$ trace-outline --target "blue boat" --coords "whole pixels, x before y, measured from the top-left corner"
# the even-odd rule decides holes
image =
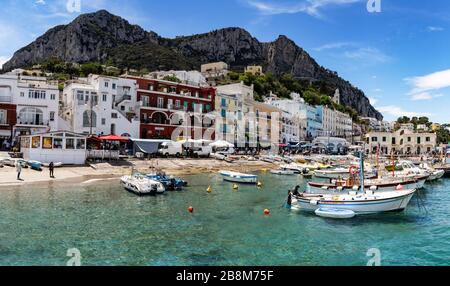
[[[183,180],[178,178],[170,177],[162,173],[157,173],[155,174],[147,174],[146,177],[152,180],[154,180],[163,184],[166,189],[167,190],[172,191],[177,190],[181,190],[189,184],[187,182]]]
[[[42,163],[38,161],[30,160],[31,161],[27,161],[28,166],[32,169],[38,171],[42,171]]]

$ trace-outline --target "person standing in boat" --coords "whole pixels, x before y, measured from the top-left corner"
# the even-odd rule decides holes
[[[299,192],[300,186],[297,185],[292,193],[292,195],[297,196],[301,195],[300,194]]]
[[[50,178],[54,178],[54,164],[52,161],[49,165]]]

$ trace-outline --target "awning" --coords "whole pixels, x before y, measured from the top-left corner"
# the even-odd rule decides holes
[[[136,152],[139,152],[147,154],[154,154],[158,153],[158,149],[160,144],[162,143],[158,142],[140,141],[133,141],[134,143],[134,148]]]
[[[98,138],[102,141],[115,141],[126,142],[130,140],[129,138],[128,138],[114,135],[111,135],[107,136],[103,136]]]

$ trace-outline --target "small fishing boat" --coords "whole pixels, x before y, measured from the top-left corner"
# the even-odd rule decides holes
[[[303,178],[307,179],[311,179],[312,178],[314,174],[312,172],[308,172],[306,173],[302,173]]]
[[[220,171],[219,173],[223,178],[226,181],[238,183],[256,184],[258,179],[257,175],[247,174],[229,171]]]
[[[420,164],[420,168],[424,170],[430,174],[429,178],[425,181],[429,182],[432,182],[440,179],[445,175],[445,171],[435,169],[429,165],[425,163],[421,163],[423,164]]]
[[[42,166],[43,166],[41,162],[33,160],[28,160],[30,161],[27,161],[28,166],[33,170],[40,171],[42,171]]]
[[[364,180],[365,189],[368,189],[379,192],[394,191],[398,190],[400,185],[404,189],[418,189],[422,187],[425,181],[421,182],[412,177],[408,178],[396,178],[374,179]],[[344,192],[351,191],[356,185],[358,188],[360,183],[358,179],[351,178],[347,180],[332,180],[332,183],[328,183],[312,182],[308,183],[308,192],[321,192],[325,191],[334,192]]]
[[[351,210],[332,208],[320,208],[315,211],[315,215],[326,218],[343,219],[347,219],[355,217],[355,212]]]
[[[142,175],[138,174],[135,174],[130,176],[123,176],[120,181],[123,187],[128,191],[141,196],[147,195],[151,195],[162,194],[166,191],[162,183],[152,180]]]
[[[289,170],[279,169],[281,170],[271,170],[270,172],[271,174],[280,175],[294,175],[296,174],[295,171]]]
[[[281,169],[286,170],[294,171],[296,174],[300,174],[305,172],[305,168],[301,167],[300,165],[295,163],[290,163],[292,164],[282,165],[280,167]]]
[[[291,195],[290,206],[293,209],[304,211],[313,212],[321,208],[327,208],[349,210],[353,211],[356,215],[398,211],[402,211],[406,208],[414,194],[416,193],[416,189],[410,190],[403,190],[391,192],[380,192],[366,191],[363,193],[359,193],[356,191],[352,191],[347,194],[338,195],[332,194],[301,194],[297,196]]]

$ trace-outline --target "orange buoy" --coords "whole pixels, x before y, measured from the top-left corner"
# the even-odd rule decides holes
[[[266,216],[270,215],[270,210],[269,209],[265,209],[264,212],[264,213]]]
[[[191,205],[188,209],[189,213],[193,213],[194,211],[194,209]]]

